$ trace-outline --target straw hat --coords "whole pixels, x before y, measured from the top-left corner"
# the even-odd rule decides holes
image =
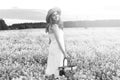
[[[57,7],[53,7],[55,8],[50,9],[47,14],[46,18],[46,22],[49,23],[51,21],[49,20],[51,15],[55,12],[58,12],[59,15],[61,15],[61,9]]]

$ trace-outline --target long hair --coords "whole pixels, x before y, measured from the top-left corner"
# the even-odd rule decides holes
[[[63,30],[63,23],[60,16],[60,19],[57,21],[52,20],[52,15],[54,12],[58,12],[58,13],[61,17],[61,12],[60,8],[53,8],[49,10],[47,15],[46,18],[47,25],[46,28],[46,32],[49,32],[49,26],[55,24],[57,24],[59,28]]]

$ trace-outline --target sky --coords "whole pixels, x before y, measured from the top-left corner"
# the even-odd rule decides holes
[[[48,10],[54,7],[60,7],[62,11],[62,16],[63,20],[92,20],[109,19],[120,19],[120,1],[118,0],[1,0],[0,5],[0,17],[4,18],[9,21],[10,19],[14,19],[15,22],[15,19],[18,19],[22,21],[23,19],[20,18],[20,17],[27,15],[24,13],[35,13],[30,15],[32,15],[32,18],[29,18],[30,19],[29,20],[33,21],[31,20],[39,21],[40,19],[34,17],[34,20],[33,17],[34,16],[39,15],[38,12],[41,12],[42,9],[44,12],[45,15],[44,15],[43,14],[42,20],[45,20],[45,16],[46,15]],[[14,13],[7,14],[7,11],[6,11],[6,15],[4,11],[2,13],[2,10],[6,10],[8,10],[8,11],[13,10],[17,10],[19,12],[20,9],[21,11],[23,10],[27,10],[25,9],[30,10],[32,11],[30,12],[31,11],[25,12],[25,11],[22,13],[20,11],[20,14],[23,14],[19,17],[15,18],[15,16],[11,17],[10,17],[4,17],[9,15],[14,14]],[[25,19],[23,20],[27,20],[29,19],[27,18],[23,18]],[[18,16],[19,16],[19,13],[18,14],[17,12]],[[3,13],[4,14],[4,15],[3,17]],[[35,10],[37,11],[34,11]]]

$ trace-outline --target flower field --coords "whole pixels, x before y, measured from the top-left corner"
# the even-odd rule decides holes
[[[64,30],[65,34],[65,38],[66,50],[69,55],[71,55],[72,63],[76,63],[77,65],[77,69],[73,71],[75,72],[73,76],[74,80],[120,80],[120,29],[118,28],[86,28],[88,29],[80,28],[65,28]],[[0,80],[45,80],[44,73],[46,67],[48,52],[49,43],[48,45],[49,40],[47,35],[44,31],[44,29],[30,29],[26,30],[17,30],[1,31],[0,34]],[[58,80],[68,80],[64,77],[60,77],[60,79]]]

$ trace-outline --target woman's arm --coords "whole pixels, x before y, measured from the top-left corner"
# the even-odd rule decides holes
[[[59,29],[58,25],[53,25],[52,28],[56,39],[61,50],[65,58],[67,55],[65,51],[64,36],[63,30],[60,31],[60,27]]]

